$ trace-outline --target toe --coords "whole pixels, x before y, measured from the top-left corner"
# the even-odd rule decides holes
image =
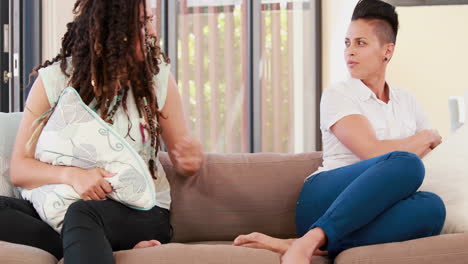
[[[233,243],[235,245],[241,245],[248,242],[249,240],[247,239],[247,235],[240,235],[236,238],[235,239]]]
[[[160,246],[161,244],[162,243],[157,240],[150,240],[150,241],[152,244],[152,246]]]

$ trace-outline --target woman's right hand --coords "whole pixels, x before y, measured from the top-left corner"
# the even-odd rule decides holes
[[[85,200],[101,200],[105,198],[107,193],[112,192],[112,188],[109,182],[104,178],[108,177],[112,177],[116,175],[112,173],[108,172],[101,168],[90,169],[88,170],[83,169],[74,167],[70,167],[67,173],[70,180],[70,184],[81,197]]]

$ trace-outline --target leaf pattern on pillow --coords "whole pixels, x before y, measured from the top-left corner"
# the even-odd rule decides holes
[[[113,190],[108,197],[136,209],[145,210],[151,208],[156,203],[154,184],[147,170],[145,161],[136,153],[132,153],[132,145],[125,144],[126,140],[111,127],[103,126],[104,121],[94,114],[92,110],[81,102],[79,95],[73,88],[68,88],[63,91],[55,110],[41,134],[36,148],[35,157],[44,162],[59,165],[79,167],[84,169],[105,168],[110,171],[118,173],[115,177],[105,178],[111,183]],[[60,232],[65,214],[69,205],[81,199],[72,186],[62,184],[54,186],[45,185],[31,190],[23,190],[23,197],[31,201],[42,219],[52,226],[56,231]],[[79,124],[89,122],[83,126]]]
[[[82,144],[78,146],[76,146],[72,141],[73,147],[72,149],[73,157],[71,161],[71,166],[78,167],[84,169],[93,169],[97,167],[97,152],[96,148],[92,145],[88,144]]]
[[[100,128],[98,131],[100,135],[104,136],[107,138],[108,146],[113,150],[119,152],[123,150],[124,149],[124,145],[121,143],[120,142],[112,143],[112,140],[118,139],[114,136],[113,135],[111,140],[111,134],[107,128]]]
[[[73,192],[64,192],[62,185],[52,184],[50,185],[45,185],[38,188],[33,189],[31,193],[31,200],[35,209],[43,220],[47,221],[51,218],[55,218],[56,214],[50,212],[52,208],[47,208],[48,203],[45,201],[52,202],[52,206],[54,210],[59,210],[65,212],[71,204],[81,198],[77,193]],[[72,186],[67,188],[72,189]]]
[[[44,131],[59,131],[64,129],[68,125],[73,124],[77,124],[89,122],[93,120],[93,116],[89,114],[85,108],[81,105],[78,99],[70,90],[64,94],[56,107],[52,116],[49,121],[45,126]]]
[[[47,204],[43,201],[47,198],[47,194],[54,191],[56,185],[45,185],[38,188],[33,189],[33,191],[31,195],[31,201],[33,201],[33,205],[36,210],[43,220],[48,218],[44,207]]]
[[[131,203],[140,199],[147,187],[143,174],[142,176],[138,171],[133,168],[128,168],[122,172],[119,176],[119,182],[122,183],[122,188],[115,192],[119,197],[119,198],[127,203]]]

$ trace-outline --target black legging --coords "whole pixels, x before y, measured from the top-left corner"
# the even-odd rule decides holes
[[[139,241],[156,239],[163,243],[167,243],[171,240],[172,230],[169,220],[169,211],[156,206],[148,211],[144,211],[132,209],[112,200],[104,200],[102,201],[81,201],[73,203],[69,208],[65,217],[62,233],[64,259],[66,264],[83,263],[114,263],[113,251],[132,249]],[[1,204],[20,204],[36,216],[25,218],[17,206],[0,207],[0,228],[0,240],[33,246],[44,249],[60,259],[62,254],[62,249],[59,235],[50,227],[40,219],[31,204],[26,201],[5,197],[0,197]],[[48,233],[39,233],[43,231],[47,229]],[[8,223],[16,223],[13,227]],[[24,226],[31,227],[24,230]]]
[[[35,210],[31,203],[27,201],[9,197],[0,196],[0,240],[20,244],[36,247],[44,250],[50,253],[60,260],[63,256],[61,239],[59,234],[51,227],[47,223],[43,222]]]

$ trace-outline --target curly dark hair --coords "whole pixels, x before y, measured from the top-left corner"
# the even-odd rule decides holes
[[[48,60],[34,69],[33,73],[37,75],[39,69],[44,68],[56,62],[60,62],[61,71],[69,78],[69,85],[77,90],[84,102],[88,105],[95,99],[101,116],[105,121],[110,108],[107,102],[112,100],[118,91],[123,91],[122,106],[129,120],[126,102],[127,92],[131,87],[140,117],[145,118],[151,129],[146,128],[155,141],[154,147],[156,152],[159,150],[161,129],[159,125],[159,119],[163,118],[158,105],[158,101],[155,93],[153,77],[160,72],[159,66],[162,62],[170,63],[155,40],[148,45],[146,4],[146,0],[76,0],[73,11],[75,17],[73,21],[67,24],[67,31],[63,37],[61,51],[54,59]],[[144,61],[138,61],[135,44],[138,39],[141,44],[140,49],[145,55]],[[68,63],[68,57],[72,58],[71,63],[72,69],[71,73],[67,72]],[[150,161],[150,170],[154,178],[154,164]],[[43,127],[49,116],[40,121]],[[127,135],[128,137],[132,126],[130,121]],[[140,13],[140,5],[143,5],[144,14]],[[145,22],[139,19],[144,15]],[[142,36],[142,28],[146,34]]]

